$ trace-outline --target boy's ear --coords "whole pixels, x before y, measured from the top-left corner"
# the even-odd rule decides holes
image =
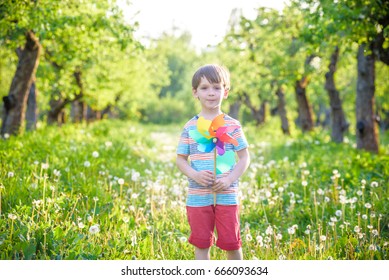
[[[229,90],[230,89],[225,89],[224,92],[223,98],[226,99],[228,98]]]
[[[198,98],[197,89],[193,88],[192,89],[192,94],[194,98]]]

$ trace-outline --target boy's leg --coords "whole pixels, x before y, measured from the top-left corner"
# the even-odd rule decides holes
[[[205,249],[199,248],[195,246],[195,259],[198,260],[210,260],[210,248],[203,248]]]
[[[243,258],[242,249],[240,248],[237,250],[227,251],[227,259],[230,260],[243,260]]]
[[[240,234],[239,215],[239,210],[238,205],[216,205],[215,210],[215,217],[217,233],[218,237],[216,245],[223,250],[227,251],[227,255],[228,259],[235,259],[239,260],[242,259],[242,254],[241,245],[242,243]]]
[[[214,212],[214,205],[209,206],[199,207],[191,207],[187,206],[187,216],[188,220],[191,230],[190,236],[188,240],[190,244],[194,245],[195,249],[195,260],[210,260],[210,248],[214,242],[214,229],[215,225]]]

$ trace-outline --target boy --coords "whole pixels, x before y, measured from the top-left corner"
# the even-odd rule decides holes
[[[239,126],[229,135],[238,141],[238,145],[225,144],[225,151],[235,151],[239,160],[228,172],[218,175],[215,181],[213,166],[213,153],[199,152],[197,143],[191,138],[189,131],[196,128],[197,122],[200,116],[210,121],[221,114],[221,106],[222,100],[228,97],[230,86],[230,79],[228,70],[218,65],[213,64],[200,67],[195,73],[192,79],[192,88],[193,96],[198,99],[201,105],[200,113],[187,122],[182,133],[177,150],[177,158],[176,163],[179,169],[188,177],[189,187],[187,201],[187,216],[191,231],[189,242],[195,246],[195,259],[204,260],[210,259],[210,249],[214,241],[214,231],[215,225],[218,237],[216,245],[227,252],[227,259],[238,260],[243,259],[241,245],[237,193],[238,195],[238,179],[246,170],[250,161],[247,142],[245,138],[239,122],[231,117],[224,115],[225,126]],[[216,195],[216,205],[214,205],[213,191]],[[189,165],[188,158],[191,160]]]

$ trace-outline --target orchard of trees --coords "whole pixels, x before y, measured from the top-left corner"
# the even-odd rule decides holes
[[[133,36],[137,23],[128,23],[116,1],[100,0],[78,1],[22,0],[18,1],[2,0],[0,4],[0,93],[3,103],[1,110],[1,135],[4,139],[36,128],[38,124],[59,125],[68,122],[81,122],[116,117],[156,123],[182,122],[193,114],[197,104],[191,101],[190,79],[194,70],[203,63],[220,62],[230,69],[232,81],[232,91],[225,105],[225,111],[237,118],[260,125],[270,117],[279,116],[283,134],[291,134],[295,126],[307,133],[319,125],[330,129],[332,141],[343,142],[346,131],[356,135],[358,149],[379,152],[379,131],[389,129],[389,14],[389,2],[377,0],[294,0],[281,11],[260,7],[254,20],[243,17],[237,8],[231,14],[227,33],[221,43],[198,52],[192,45],[189,31],[175,29],[144,45]]]

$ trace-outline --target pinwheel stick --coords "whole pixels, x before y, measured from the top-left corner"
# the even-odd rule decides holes
[[[214,152],[214,184],[216,181],[216,171],[217,173],[216,166],[216,162],[217,152],[215,147]],[[216,206],[216,192],[212,193],[214,194],[214,206]]]

